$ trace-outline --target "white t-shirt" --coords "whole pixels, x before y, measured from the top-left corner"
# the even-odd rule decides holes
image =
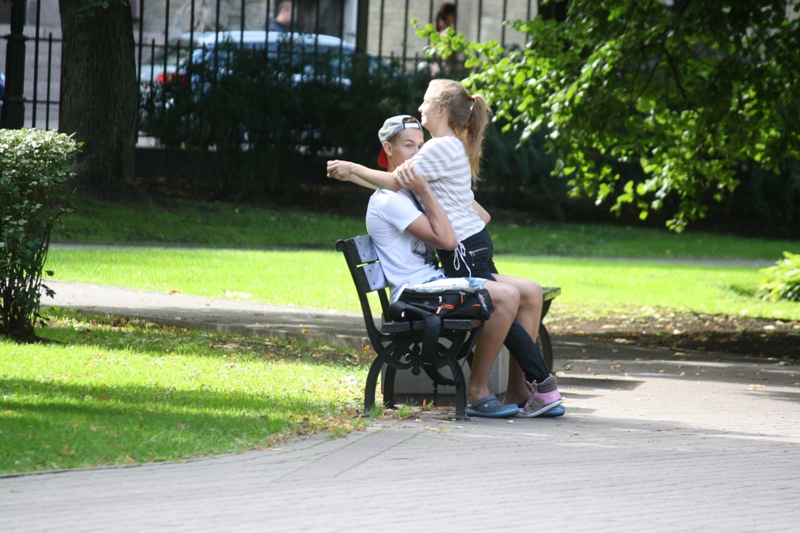
[[[412,159],[416,171],[427,181],[450,221],[459,241],[478,233],[485,225],[472,206],[474,195],[472,191],[472,176],[468,158],[462,142],[458,138],[449,136],[430,139]]]
[[[423,283],[433,278],[443,276],[443,272],[425,261],[424,257],[426,250],[426,244],[404,230],[420,216],[425,216],[416,206],[413,200],[407,195],[408,191],[395,192],[385,189],[379,189],[371,196],[368,206],[366,218],[367,230],[373,241],[385,275],[394,295],[396,289],[406,284],[414,284]]]

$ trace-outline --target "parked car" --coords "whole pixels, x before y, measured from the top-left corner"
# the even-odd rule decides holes
[[[272,31],[222,31],[220,32],[206,32],[194,34],[194,47],[209,50],[223,43],[228,43],[254,49],[264,50],[266,46],[270,57],[275,57],[290,50],[294,52],[314,53],[323,54],[331,52],[340,52],[346,55],[351,55],[355,53],[355,48],[351,43],[334,36],[319,34],[295,33]],[[188,42],[189,34],[184,34],[183,39]]]
[[[175,50],[192,50],[191,57],[185,52],[186,57],[175,62],[176,68],[161,69],[160,73],[152,78],[159,83],[177,83],[188,85],[190,77],[194,80],[201,69],[213,66],[219,76],[230,73],[232,51],[238,48],[248,50],[267,50],[266,59],[279,63],[284,68],[288,65],[292,83],[301,83],[316,79],[322,74],[318,70],[325,70],[329,81],[346,86],[352,83],[347,74],[356,51],[354,45],[338,37],[321,34],[310,34],[269,31],[221,31],[184,34],[172,50],[173,55],[167,57],[175,57]],[[371,73],[387,66],[369,55],[368,64]],[[168,67],[174,63],[169,58],[166,63]],[[191,75],[186,71],[192,69]]]
[[[154,83],[170,83],[174,74],[188,58],[190,49],[188,40],[182,36],[167,45],[153,45],[144,46],[142,52],[144,57],[139,69],[140,83],[145,86]]]
[[[166,73],[145,89],[140,108],[140,124],[143,132],[167,146],[188,146],[212,149],[220,152],[261,150],[267,152],[285,149],[302,153],[339,153],[342,141],[339,127],[350,106],[347,102],[382,102],[386,95],[406,94],[412,88],[414,73],[406,74],[400,64],[380,61],[373,56],[357,54],[353,45],[337,37],[327,35],[256,31],[194,33],[188,55],[174,71]]]

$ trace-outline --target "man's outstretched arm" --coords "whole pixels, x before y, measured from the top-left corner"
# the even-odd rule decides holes
[[[394,175],[388,172],[376,170],[354,163],[347,161],[333,160],[327,162],[327,176],[333,178],[343,181],[348,181],[369,188],[382,188],[397,191],[402,187],[396,183]]]

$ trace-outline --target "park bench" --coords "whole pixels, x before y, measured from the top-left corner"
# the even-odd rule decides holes
[[[368,335],[376,356],[369,370],[365,388],[364,405],[366,413],[374,406],[378,377],[383,373],[383,392],[384,404],[388,407],[394,407],[394,384],[397,371],[410,369],[417,376],[423,369],[433,381],[434,404],[439,384],[455,387],[456,419],[466,419],[466,382],[458,360],[470,357],[476,340],[483,326],[484,320],[449,318],[443,318],[438,347],[438,357],[435,365],[423,365],[421,359],[421,348],[425,324],[424,320],[390,320],[390,306],[387,293],[388,284],[370,236],[360,236],[336,241],[336,250],[343,253],[357,291]],[[552,343],[543,321],[539,330],[539,343],[548,368],[552,368]],[[542,321],[549,309],[553,299],[560,294],[560,287],[544,288],[545,298],[542,316]],[[381,309],[380,326],[372,312],[370,296],[373,291],[377,294]],[[449,368],[451,376],[444,375],[439,371],[444,368]]]

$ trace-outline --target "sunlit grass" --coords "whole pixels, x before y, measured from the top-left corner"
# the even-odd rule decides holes
[[[0,473],[180,459],[261,448],[293,435],[324,430],[340,435],[363,423],[353,417],[360,408],[369,355],[295,343],[154,326],[122,318],[87,320],[73,313],[54,310],[50,327],[38,331],[49,343],[22,346],[0,339]],[[361,310],[342,255],[332,251],[334,240],[365,233],[363,219],[226,205],[177,202],[168,210],[154,205],[127,208],[83,200],[77,209],[53,235],[54,242],[184,245],[192,247],[51,247],[46,268],[55,271],[54,279],[280,304],[355,311]],[[783,250],[797,250],[800,243],[737,238],[697,233],[673,234],[663,231],[625,227],[542,224],[528,227],[492,223],[491,228],[497,251],[496,261],[500,272],[562,287],[562,294],[552,307],[550,318],[649,313],[656,307],[677,311],[800,321],[800,303],[762,301],[753,295],[761,277],[756,266],[684,263],[605,258],[709,258],[778,260]]]
[[[691,229],[680,235],[663,229],[627,226],[572,224],[540,224],[529,226],[506,225],[491,223],[488,227],[493,237],[496,253],[527,254],[533,255],[671,259],[676,258],[710,259],[777,260],[782,256],[782,250],[800,250],[800,241],[770,240],[738,237],[730,235],[696,232]]]
[[[262,448],[293,435],[324,431],[346,431],[362,424],[358,414],[368,358],[356,352],[302,344],[164,327],[125,319],[86,319],[73,313],[55,312],[50,327],[37,333],[52,342],[19,345],[0,338],[0,473],[170,460]]]
[[[228,297],[279,304],[358,310],[357,297],[341,254],[334,252],[291,251],[277,252],[240,251],[223,249],[105,248],[87,248],[67,249],[53,248],[48,256],[47,267],[55,272],[55,279],[93,283],[167,292],[176,291],[187,294],[215,297]]]
[[[575,314],[580,317],[589,313],[600,316],[618,313],[636,313],[636,309],[656,307],[669,308],[677,311],[732,316],[740,316],[790,320],[800,320],[800,303],[787,301],[775,302],[764,301],[753,294],[760,280],[759,268],[755,267],[723,264],[717,265],[598,259],[530,258],[518,256],[499,256],[497,265],[500,272],[507,274],[539,281],[544,285],[562,286],[562,294],[553,306],[552,314]]]
[[[355,290],[341,253],[324,251],[266,252],[225,250],[125,249],[90,249],[53,249],[48,260],[48,268],[54,270],[56,279],[216,297],[230,297],[268,303],[344,310],[356,312],[360,310]],[[753,296],[760,279],[759,267],[726,264],[718,265],[669,262],[612,260],[595,258],[534,257],[515,255],[497,255],[496,262],[500,272],[538,281],[544,285],[562,286],[562,292],[552,312],[612,313],[623,307],[632,308],[658,306],[689,312],[798,320],[800,316],[800,302],[767,302]]]
[[[78,198],[77,210],[63,217],[63,222],[54,228],[53,242],[175,245],[264,249],[315,249],[331,250],[336,240],[366,233],[363,216],[349,217],[287,209],[267,208],[211,202],[193,202],[171,199],[165,204],[152,203],[145,205],[123,206]],[[627,226],[542,223],[531,225],[494,222],[488,225],[498,253],[562,256],[677,258],[711,258],[779,260],[783,251],[800,252],[800,242],[738,237],[692,231],[692,227],[681,235],[662,229]],[[363,195],[353,199],[363,204],[363,213],[367,210]]]

